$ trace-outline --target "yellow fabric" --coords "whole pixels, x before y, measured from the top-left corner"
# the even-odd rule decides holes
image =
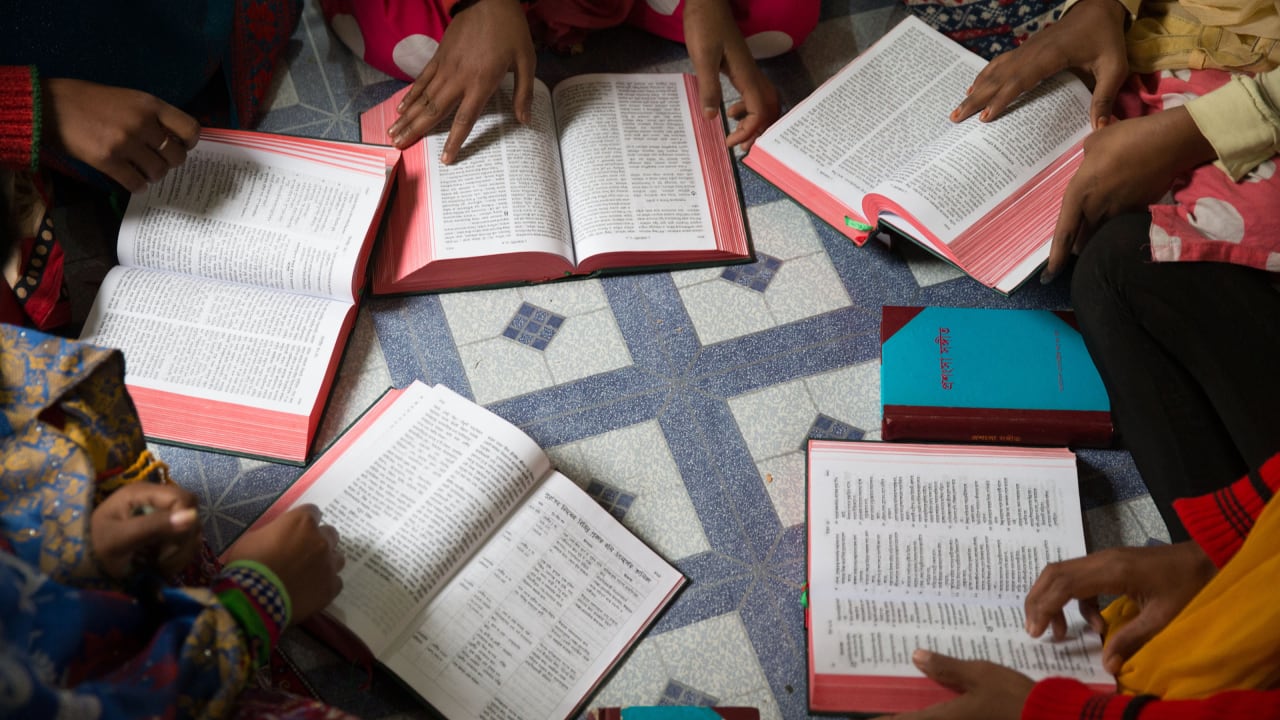
[[[1239,551],[1170,624],[1124,663],[1116,681],[1123,692],[1138,694],[1153,694],[1166,699],[1198,699],[1228,689],[1264,689],[1280,687],[1280,551],[1280,501],[1268,505]],[[1111,632],[1136,615],[1136,605],[1126,597],[1113,602],[1102,614]]]

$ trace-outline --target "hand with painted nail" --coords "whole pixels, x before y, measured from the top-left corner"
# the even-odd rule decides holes
[[[686,45],[696,74],[703,113],[709,118],[719,112],[722,101],[720,74],[724,73],[742,97],[728,109],[728,115],[738,123],[726,139],[727,147],[740,146],[744,152],[749,150],[754,142],[780,116],[780,105],[776,89],[759,69],[734,19],[727,0],[687,0],[683,16]]]
[[[1171,187],[1178,177],[1197,166],[1215,159],[1216,153],[1185,108],[1180,106],[1145,116],[1114,122],[1091,133],[1085,140],[1083,161],[1067,186],[1053,236],[1048,262],[1041,279],[1048,283],[1064,268],[1068,258],[1102,221],[1123,212],[1145,207],[1159,200]]]
[[[990,662],[961,660],[921,649],[913,652],[912,661],[931,680],[958,693],[958,697],[921,710],[891,716],[897,720],[1019,720],[1024,705],[1034,683],[1030,678],[1016,671]]]
[[[1107,633],[1103,650],[1103,664],[1107,671],[1117,675],[1126,660],[1172,620],[1216,573],[1216,567],[1195,542],[1184,542],[1170,545],[1135,548],[1112,548],[1083,557],[1048,565],[1037,578],[1025,600],[1028,633],[1037,638],[1049,629],[1059,641],[1065,636],[1066,624],[1063,608],[1072,600],[1078,601],[1083,615],[1099,633]],[[1138,612],[1117,628],[1108,631],[1098,610],[1098,595],[1126,596]]]
[[[522,7],[518,0],[480,0],[458,12],[447,27],[438,48],[398,107],[400,118],[387,129],[394,145],[402,150],[420,139],[452,113],[453,118],[441,157],[445,165],[453,162],[488,101],[508,71],[515,71],[514,112],[518,122],[527,123],[531,112],[534,74],[536,59],[531,33]]]
[[[253,560],[269,567],[285,586],[291,600],[293,624],[300,623],[329,605],[342,589],[343,582],[339,574],[346,562],[340,547],[340,539],[336,529],[321,522],[321,512],[315,505],[297,506],[261,527],[246,533],[228,549],[225,556],[228,563],[238,560]]]
[[[90,531],[92,550],[104,572],[113,578],[123,580],[142,570],[155,570],[165,575],[175,573],[191,561],[198,549],[201,539],[196,496],[180,487],[137,481],[111,493],[92,513]]]
[[[160,181],[169,170],[185,162],[188,150],[198,143],[200,127],[193,117],[148,93],[75,79],[53,78],[42,81],[43,126],[47,144],[96,169],[131,192],[141,192],[150,183]]]
[[[1079,70],[1092,77],[1093,97],[1090,112],[1092,126],[1096,129],[1112,122],[1112,107],[1117,93],[1128,76],[1128,67],[1124,33],[1127,10],[1118,0],[1080,0],[1058,21],[1033,35],[1017,48],[995,58],[978,75],[965,98],[951,114],[951,120],[958,122],[980,112],[980,120],[987,121],[996,119],[1021,95],[1037,86],[1041,81],[1063,70]]]

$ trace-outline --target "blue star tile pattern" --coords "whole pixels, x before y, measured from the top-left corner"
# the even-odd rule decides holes
[[[830,417],[824,414],[818,414],[807,435],[808,438],[827,440],[859,440],[863,438],[864,432],[856,427]]]
[[[758,252],[756,263],[729,266],[722,272],[721,277],[728,281],[733,282],[761,293],[765,291],[783,263],[780,259]]]
[[[716,705],[718,698],[690,687],[674,680],[670,680],[664,690],[658,704],[670,706],[693,706],[710,707]]]
[[[619,520],[623,519],[635,500],[635,495],[598,481],[592,481],[586,486],[587,493],[597,501],[602,507]]]
[[[503,331],[503,336],[540,351],[545,350],[565,321],[563,316],[524,302]]]

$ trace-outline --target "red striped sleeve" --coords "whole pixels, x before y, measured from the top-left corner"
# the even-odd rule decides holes
[[[1218,567],[1222,566],[1237,552],[1264,507],[1280,485],[1280,453],[1266,462],[1257,471],[1251,472],[1231,485],[1207,495],[1175,501],[1173,505],[1188,532]]]

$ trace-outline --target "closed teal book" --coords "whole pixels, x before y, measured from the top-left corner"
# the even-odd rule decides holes
[[[1112,443],[1113,431],[1108,394],[1069,311],[885,306],[881,317],[881,370],[882,440],[900,440],[1106,447]]]

